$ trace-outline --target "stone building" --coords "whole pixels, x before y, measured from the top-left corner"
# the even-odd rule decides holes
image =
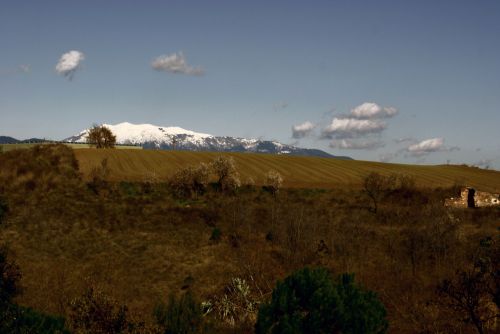
[[[483,207],[491,206],[500,205],[500,194],[496,193],[491,193],[480,191],[478,191],[471,187],[464,187],[461,191],[461,196],[458,198],[450,198],[445,200],[445,206],[460,207],[468,208]]]

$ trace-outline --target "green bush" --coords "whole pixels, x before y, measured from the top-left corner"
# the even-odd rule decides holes
[[[53,316],[41,313],[30,308],[22,307],[15,305],[10,305],[2,314],[0,322],[0,333],[6,334],[10,333],[14,334],[22,333],[45,334],[67,334],[71,333],[65,328],[65,319],[61,317]]]
[[[222,233],[220,229],[216,227],[214,228],[213,228],[210,239],[210,241],[214,242],[218,242],[220,241],[222,237]]]
[[[296,272],[277,285],[273,292],[271,301],[261,306],[255,328],[257,333],[345,333],[385,333],[388,327],[385,308],[374,293],[366,290],[355,284],[353,275],[343,274],[334,281],[330,276],[327,270],[322,268],[314,269],[305,268]]]
[[[154,311],[154,315],[157,323],[161,328],[163,334],[180,334],[203,333],[207,332],[208,328],[205,324],[203,316],[203,312],[200,304],[196,302],[192,294],[188,291],[178,299],[172,293],[167,304],[162,303],[157,306]]]

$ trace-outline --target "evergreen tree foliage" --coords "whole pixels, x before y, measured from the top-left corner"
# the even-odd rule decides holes
[[[282,281],[278,282],[276,287],[273,291],[272,299],[269,303],[261,305],[255,330],[257,334],[271,333],[275,334],[286,333],[343,333],[348,334],[367,333],[385,333],[388,327],[385,308],[374,293],[364,289],[354,283],[354,276],[349,274],[343,274],[334,281],[330,276],[327,270],[322,268],[314,269],[305,268],[296,272]]]
[[[3,311],[0,316],[0,333],[5,334],[33,333],[34,334],[67,334],[71,333],[65,327],[65,318],[45,314],[34,310],[33,309],[11,304],[5,309]]]

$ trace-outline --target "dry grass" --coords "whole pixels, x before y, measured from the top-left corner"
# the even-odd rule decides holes
[[[485,191],[500,192],[500,172],[496,171],[456,165],[441,165],[431,166],[396,164],[350,160],[259,154],[223,153],[234,158],[243,182],[250,178],[254,179],[257,185],[262,185],[265,180],[265,174],[270,170],[276,170],[284,177],[284,188],[335,188],[340,186],[347,187],[360,187],[363,178],[371,172],[377,172],[383,175],[394,173],[404,174],[415,177],[418,186],[429,187],[448,187],[458,183],[469,185]],[[83,175],[88,176],[92,168],[99,165],[103,159],[108,159],[108,164],[111,170],[111,180],[116,181],[143,181],[151,179],[165,180],[181,168],[190,165],[196,165],[202,162],[209,162],[222,153],[202,152],[136,150],[106,150],[83,149],[75,151]]]
[[[237,193],[225,195],[210,189],[195,199],[183,201],[173,196],[165,183],[127,183],[122,180],[148,180],[155,171],[163,179],[182,166],[210,161],[219,154],[211,153],[117,150],[71,150],[63,145],[0,154],[0,191],[7,200],[11,210],[0,228],[0,244],[7,244],[23,273],[22,284],[25,292],[15,301],[45,312],[66,315],[69,302],[84,291],[91,280],[120,303],[128,305],[134,318],[150,322],[154,305],[170,293],[181,293],[187,281],[201,301],[225,294],[224,288],[234,276],[249,280],[259,299],[268,298],[276,280],[303,266],[323,265],[334,273],[355,272],[358,281],[377,292],[388,309],[391,333],[472,332],[469,327],[436,306],[436,284],[470,265],[470,256],[482,237],[498,235],[500,208],[449,211],[442,204],[443,199],[453,193],[453,189],[400,189],[385,195],[376,214],[368,210],[369,200],[355,187],[364,175],[371,171],[412,174],[423,185],[451,184],[463,177],[481,189],[498,189],[499,172],[456,166],[411,166],[352,161],[232,153],[243,180],[250,175],[260,183],[269,169],[278,170],[294,189],[283,189],[276,197],[259,187],[242,187]],[[75,167],[75,154],[84,174],[107,157],[113,180],[121,182],[104,182],[96,190],[80,179]],[[214,226],[221,230],[222,236],[218,243],[210,240]],[[329,187],[334,189],[298,189],[299,185]],[[242,328],[229,330],[233,333],[249,332]]]

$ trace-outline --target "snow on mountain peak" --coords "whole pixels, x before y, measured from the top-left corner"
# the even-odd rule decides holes
[[[323,151],[311,149],[304,149],[274,141],[270,141],[255,139],[249,139],[224,136],[215,136],[208,134],[195,132],[178,127],[165,127],[148,124],[133,124],[128,122],[124,122],[115,125],[107,124],[102,125],[106,127],[116,136],[117,144],[134,145],[139,145],[146,149],[170,149],[200,151],[237,152],[245,152],[268,153],[302,155],[310,155],[326,157],[331,157],[331,155]],[[64,141],[81,143],[85,142],[88,133],[88,129],[66,139]]]
[[[110,124],[102,124],[111,130],[116,137],[118,144],[142,144],[148,142],[154,142],[158,143],[171,142],[173,137],[180,135],[186,136],[194,143],[202,142],[204,139],[214,137],[209,134],[199,133],[178,127],[165,127],[148,124],[133,124],[128,122],[125,122],[114,125]],[[76,142],[85,142],[88,129],[81,132]]]

